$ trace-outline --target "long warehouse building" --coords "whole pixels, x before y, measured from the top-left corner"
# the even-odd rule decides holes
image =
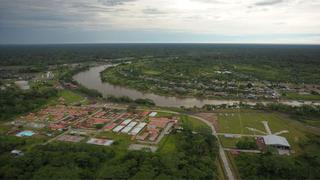
[[[138,123],[136,122],[132,122],[126,126],[121,132],[124,133],[129,133],[130,130],[134,128],[134,126]]]
[[[130,132],[130,135],[136,135],[148,124],[144,122],[140,123]]]

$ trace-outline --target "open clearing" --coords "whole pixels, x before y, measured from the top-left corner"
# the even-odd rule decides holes
[[[66,104],[71,104],[76,102],[85,101],[85,98],[84,100],[83,96],[80,95],[69,90],[63,90],[59,92],[59,96],[63,98],[64,98]]]
[[[266,132],[262,121],[267,121],[272,133],[276,133],[285,130],[289,133],[283,133],[279,135],[286,137],[288,141],[295,151],[299,151],[298,143],[306,139],[307,130],[304,125],[296,121],[292,120],[285,116],[277,113],[264,112],[256,111],[251,111],[249,112],[225,112],[217,113],[219,126],[218,132],[221,133],[239,134],[248,135],[265,135],[261,132]],[[221,139],[224,145],[228,147],[233,147],[237,139],[229,140],[223,137]],[[260,131],[251,131],[247,128],[254,128]]]

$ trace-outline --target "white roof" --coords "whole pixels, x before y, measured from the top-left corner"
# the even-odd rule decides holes
[[[130,134],[132,135],[136,135],[145,127],[147,123],[141,122],[143,123],[140,123],[132,130]]]
[[[268,136],[263,136],[264,141],[266,145],[279,145],[283,146],[290,147],[290,146],[287,140],[286,139],[286,138],[280,136],[274,135],[266,135]]]
[[[126,127],[124,126],[120,125],[116,127],[113,129],[113,132],[119,132],[122,128]]]
[[[127,133],[132,129],[133,129],[133,127],[138,123],[136,122],[132,122],[123,129],[122,130],[122,131],[120,132]]]
[[[152,112],[148,115],[151,117],[153,117],[157,115],[157,112]]]
[[[126,126],[129,127],[133,127],[138,123],[134,121],[132,122],[131,122]]]
[[[128,119],[124,120],[122,123],[121,121],[121,125],[125,125],[129,124],[132,120],[133,119]]]
[[[11,153],[16,154],[22,153],[22,151],[20,150],[12,150]]]

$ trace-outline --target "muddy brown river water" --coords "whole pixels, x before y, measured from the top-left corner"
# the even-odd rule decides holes
[[[105,98],[109,95],[113,95],[118,97],[121,96],[127,96],[133,99],[143,98],[147,98],[153,100],[157,106],[174,107],[182,107],[180,106],[188,107],[192,107],[194,106],[201,107],[206,104],[218,105],[225,104],[229,104],[240,103],[236,100],[218,100],[208,99],[188,98],[168,97],[155,94],[151,93],[144,93],[130,88],[109,84],[111,83],[103,82],[100,77],[100,72],[113,65],[98,65],[100,66],[91,67],[89,70],[78,73],[72,78],[82,85],[89,89],[94,89],[101,93]],[[311,104],[314,102],[307,101],[303,102],[297,101],[280,101],[280,103],[297,106],[304,104]],[[258,103],[255,101],[247,101],[248,104],[253,104]],[[261,103],[269,103],[265,101]],[[313,103],[319,105],[320,103]]]

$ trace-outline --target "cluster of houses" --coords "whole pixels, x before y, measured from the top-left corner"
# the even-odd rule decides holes
[[[108,108],[104,108],[92,106],[76,106],[56,105],[54,106],[50,106],[33,113],[23,116],[12,122],[12,125],[19,127],[23,126],[26,129],[41,129],[45,127],[49,130],[47,133],[63,131],[69,130],[67,135],[56,138],[61,141],[76,142],[82,141],[85,138],[80,138],[86,136],[91,132],[102,132],[107,131],[119,134],[126,134],[133,137],[131,139],[143,142],[158,142],[164,135],[170,131],[172,127],[178,123],[178,118],[157,117],[157,112],[141,111],[133,113],[125,110]],[[32,134],[27,131],[15,131],[14,133],[20,136],[31,136],[35,133]],[[109,141],[103,143],[105,140],[96,139],[89,142],[92,144],[98,143],[107,144],[111,142]]]
[[[27,128],[40,129],[46,127],[47,127],[51,130],[55,131],[56,130],[61,130],[59,131],[65,130],[80,119],[85,117],[89,115],[89,113],[95,111],[95,108],[89,107],[69,106],[61,105],[58,105],[54,106],[50,106],[40,110],[39,111],[34,113],[32,112],[25,116],[21,116],[11,123],[13,125],[17,127],[23,126],[23,127]]]
[[[175,118],[155,117],[157,113],[153,112],[150,113],[146,111],[141,113],[142,117],[144,117],[145,118],[130,119],[126,119],[122,121],[117,125],[112,124],[113,128],[112,127],[112,131],[118,133],[122,133],[134,136],[136,140],[138,140],[141,142],[153,142],[158,141],[159,138],[161,133],[163,134],[167,131],[165,130],[170,130],[173,125],[177,124],[178,120]]]
[[[190,93],[191,94],[196,90],[201,92],[202,96],[206,96],[211,97],[209,96],[231,97],[235,96],[246,99],[276,99],[280,98],[279,88],[273,88],[270,86],[268,86],[268,82],[257,85],[254,85],[253,81],[241,82],[240,84],[235,81],[227,81],[214,79],[207,81],[203,82],[200,80],[193,79],[185,82],[175,82],[167,80],[160,79],[156,77],[149,77],[144,75],[140,75],[136,77],[145,81],[149,81],[153,82],[158,90],[166,92],[173,92],[186,94]],[[215,73],[219,75],[224,74],[232,74],[232,72],[227,70],[222,71],[215,71]],[[119,71],[120,74],[126,77],[132,76],[130,72],[124,71]]]
[[[28,121],[48,122],[55,122],[64,118],[71,117],[80,117],[86,115],[95,109],[88,107],[70,106],[62,105],[57,105],[55,106],[50,106],[43,109],[35,113],[29,113],[28,115],[20,117],[20,119]]]
[[[143,141],[144,141],[147,139],[150,141],[156,141],[158,137],[159,137],[161,133],[165,133],[170,130],[172,126],[177,124],[178,120],[175,118],[158,117],[151,117],[150,119],[149,117],[149,122],[147,125],[147,127],[144,132],[140,133],[141,134],[137,136],[136,139]]]

